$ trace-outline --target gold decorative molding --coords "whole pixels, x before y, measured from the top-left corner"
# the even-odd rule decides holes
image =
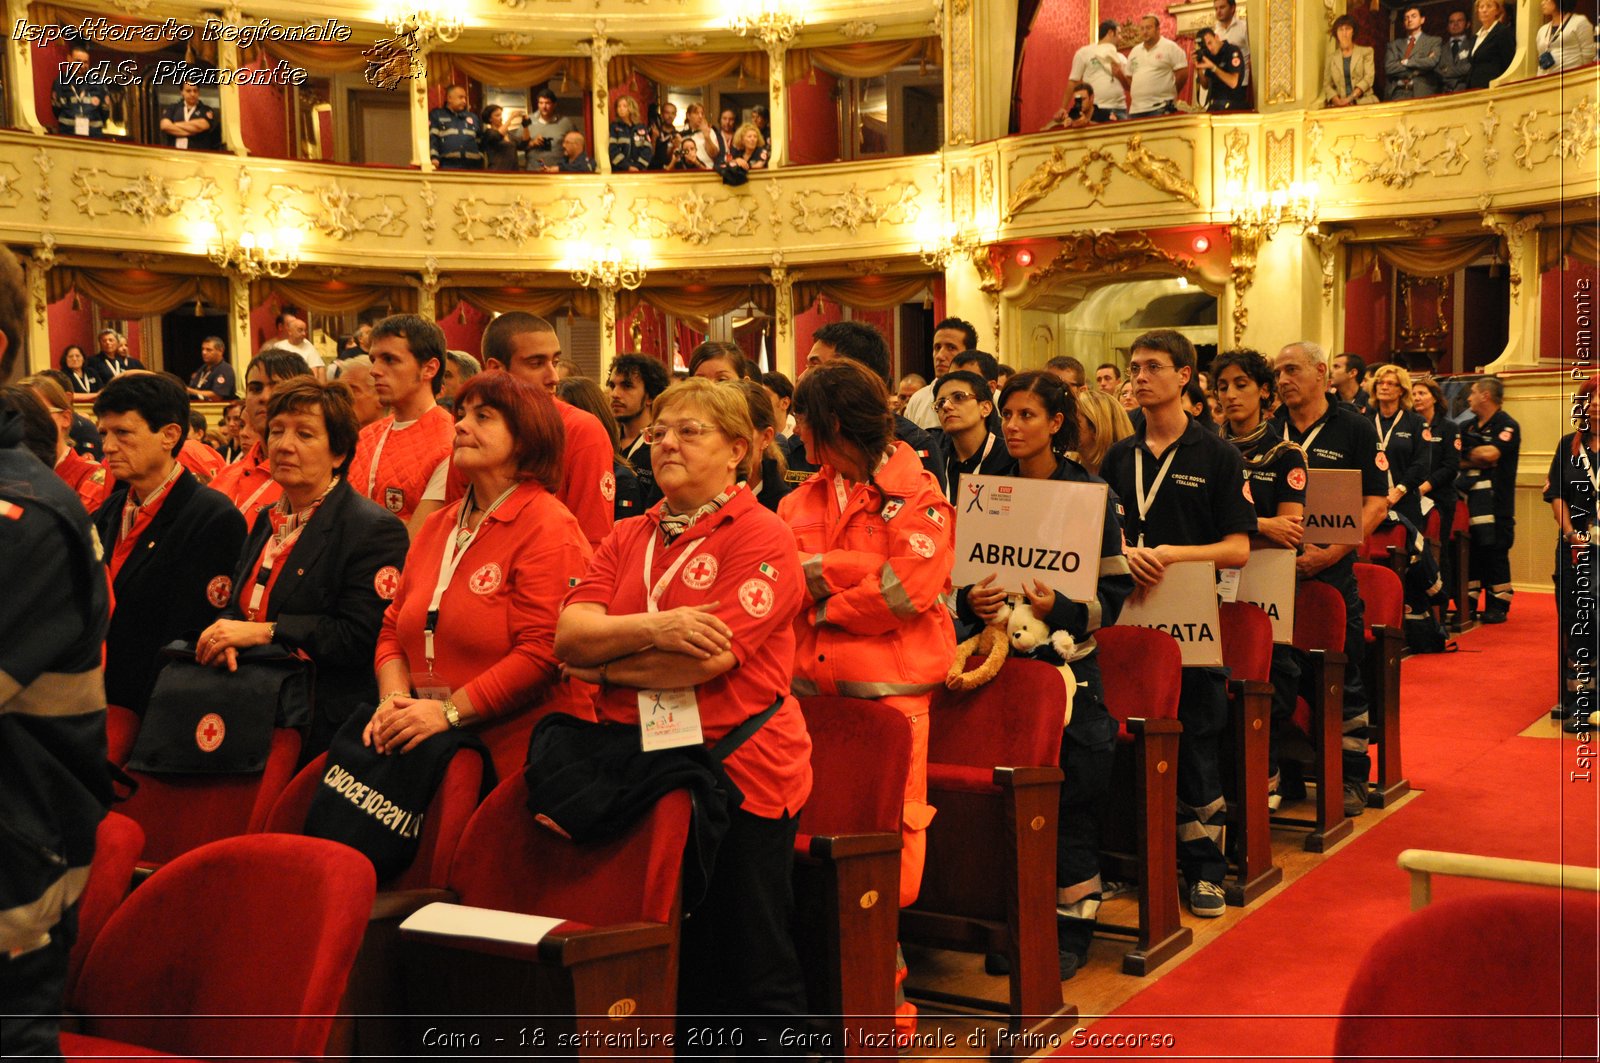
[[[1427,349],[1424,345],[1431,341],[1438,342],[1443,340],[1450,330],[1444,311],[1444,304],[1451,282],[1448,276],[1417,276],[1397,270],[1397,286],[1399,290],[1401,309],[1401,323],[1397,331],[1397,338],[1402,348],[1408,350]],[[1430,327],[1418,327],[1413,320],[1414,301],[1417,289],[1431,287],[1436,291],[1435,320]]]
[[[897,180],[883,188],[865,192],[854,182],[843,193],[837,194],[815,191],[796,193],[791,197],[792,227],[798,233],[815,233],[830,229],[837,229],[855,235],[864,225],[899,224],[916,221],[921,212],[918,187],[913,181]]]
[[[1470,159],[1463,147],[1472,140],[1472,135],[1463,124],[1453,123],[1430,127],[1415,126],[1403,115],[1392,129],[1378,134],[1346,134],[1337,138],[1332,146],[1335,180],[1346,183],[1378,183],[1395,190],[1407,190],[1423,177],[1446,178],[1460,176]],[[1381,150],[1381,158],[1357,154],[1360,148],[1375,145]]]
[[[1525,112],[1517,121],[1514,127],[1520,142],[1514,153],[1514,158],[1518,166],[1527,171],[1533,171],[1537,165],[1559,159],[1572,161],[1581,164],[1589,152],[1594,149],[1597,137],[1597,117],[1593,96],[1585,95],[1557,126],[1538,130],[1531,128],[1543,112],[1535,109]],[[1535,148],[1545,144],[1552,145],[1550,150],[1539,157],[1535,158]],[[1549,112],[1553,118],[1557,116],[1555,112]]]
[[[1296,0],[1267,0],[1266,59],[1267,103],[1273,106],[1293,99],[1293,75],[1296,59],[1295,23],[1296,17]]]
[[[877,33],[878,27],[877,23],[867,20],[854,20],[843,24],[838,31],[843,35],[854,40],[858,40],[870,37]]]
[[[890,272],[890,260],[879,258],[856,260],[846,264],[850,271],[857,276],[878,275]]]
[[[16,165],[8,161],[0,161],[0,207],[14,207],[22,198],[22,192],[20,186],[21,172]]]
[[[706,45],[708,38],[702,34],[684,34],[679,33],[666,36],[662,41],[670,48],[677,51],[688,51],[700,49]]]
[[[1522,266],[1530,233],[1535,232],[1544,218],[1543,214],[1532,214],[1517,218],[1492,212],[1492,196],[1486,194],[1479,200],[1486,210],[1480,224],[1498,234],[1506,244],[1510,298],[1513,306],[1521,302],[1521,289],[1524,278]]]
[[[1224,139],[1224,160],[1223,165],[1225,181],[1243,187],[1247,183],[1249,171],[1249,157],[1250,135],[1248,131],[1242,128],[1233,128],[1226,133]]]
[[[1119,170],[1161,191],[1200,207],[1200,198],[1195,185],[1185,178],[1179,165],[1173,160],[1144,148],[1141,134],[1133,134],[1127,138],[1122,159],[1117,159],[1113,150],[1094,148],[1085,150],[1075,162],[1068,159],[1072,148],[1066,144],[1058,145],[1014,191],[1002,218],[1008,223],[1025,209],[1050,194],[1068,177],[1076,177],[1079,185],[1089,193],[1089,203],[1099,202],[1109,186],[1113,173]],[[1090,171],[1097,166],[1099,170],[1097,177]]]
[[[437,222],[435,214],[435,209],[437,205],[437,196],[431,181],[424,180],[419,191],[419,198],[423,206],[423,215],[421,223],[421,228],[426,242],[431,245],[434,241],[437,229]]]
[[[193,205],[213,203],[220,192],[215,182],[208,176],[198,175],[171,178],[160,176],[148,169],[137,175],[118,174],[98,167],[80,167],[73,171],[72,180],[78,191],[73,200],[80,217],[90,219],[119,213],[139,219],[147,226],[159,218],[168,218],[188,214]]]
[[[1322,124],[1318,121],[1312,121],[1307,129],[1304,165],[1308,180],[1320,177],[1322,170],[1320,151],[1323,134]]]
[[[56,262],[56,239],[52,232],[46,231],[41,234],[39,247],[35,248],[28,257],[26,274],[36,325],[47,326],[49,305],[46,275]]]
[[[472,246],[487,239],[522,246],[530,239],[538,239],[549,233],[559,239],[577,238],[584,235],[585,227],[576,223],[588,210],[581,198],[563,197],[545,203],[552,209],[564,204],[566,208],[565,216],[553,216],[533,205],[528,196],[518,195],[508,200],[493,200],[471,195],[455,200],[454,209],[457,219],[452,229],[458,238]]]
[[[947,29],[941,27],[945,42],[949,101],[948,142],[953,145],[971,144],[975,138],[976,119],[975,86],[976,77],[975,44],[968,0],[952,0]]]
[[[793,282],[786,267],[783,265],[781,253],[774,252],[774,262],[769,271],[770,282],[775,292],[774,306],[775,318],[775,331],[778,336],[787,336],[791,327],[791,320],[793,296],[792,294]]]
[[[1495,143],[1500,123],[1500,117],[1495,108],[1495,101],[1491,98],[1486,105],[1485,112],[1480,121],[1484,142],[1479,154],[1487,173],[1492,177],[1501,153]]]
[[[996,175],[995,160],[991,157],[984,157],[980,164],[980,171],[978,201],[986,209],[996,204]]]
[[[53,190],[50,179],[55,167],[51,153],[41,146],[35,152],[33,158],[40,180],[35,189],[35,198],[39,205],[41,219],[48,222],[53,200]]]
[[[1034,288],[1060,274],[1121,274],[1157,267],[1187,273],[1196,270],[1194,261],[1155,245],[1147,234],[1140,232],[1115,232],[1104,230],[1070,232],[1058,238],[1060,248],[1050,261],[1032,272],[1026,282],[1026,288]]]
[[[535,34],[516,32],[508,32],[495,33],[491,38],[495,44],[507,50],[516,51],[526,48],[539,39]]]
[[[1268,130],[1264,132],[1266,151],[1266,183],[1269,190],[1277,190],[1288,189],[1293,182],[1295,166],[1294,149],[1295,131],[1291,128],[1278,133]]]
[[[1418,238],[1430,232],[1439,225],[1439,219],[1431,218],[1405,219],[1398,219],[1394,221],[1395,226],[1405,232],[1413,238]]]
[[[281,184],[273,184],[267,191],[268,216],[274,225],[291,225],[299,229],[312,228],[332,239],[346,241],[361,235],[388,237],[403,237],[408,229],[403,196],[397,195],[371,195],[351,191],[335,181],[313,188]]]
[[[1345,229],[1326,233],[1314,230],[1308,234],[1314,242],[1318,252],[1321,277],[1322,297],[1325,304],[1332,305],[1336,278],[1337,248],[1347,240],[1350,234]]]

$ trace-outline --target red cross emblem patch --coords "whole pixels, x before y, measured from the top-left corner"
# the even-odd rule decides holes
[[[1498,435],[1499,440],[1506,442],[1512,441],[1513,435],[1513,430],[1509,427],[1501,430]]]
[[[920,532],[915,532],[909,538],[909,545],[916,554],[925,559],[931,558],[935,552],[936,544],[930,536]]]
[[[206,592],[207,601],[214,607],[219,609],[226,606],[231,594],[231,580],[229,576],[219,575],[211,580],[207,585]]]
[[[603,497],[607,502],[613,502],[616,494],[616,480],[613,472],[608,470],[602,475],[600,483],[600,490]]]
[[[468,582],[469,589],[474,593],[480,595],[488,595],[497,589],[502,581],[502,571],[499,565],[491,562],[482,566],[473,572]]]
[[[378,596],[385,600],[393,600],[397,592],[400,576],[398,568],[392,564],[379,569],[374,578],[374,589]]]
[[[1386,472],[1389,468],[1389,461],[1386,454],[1382,452],[1377,452],[1375,459],[1375,465],[1381,470]]]
[[[198,748],[207,753],[215,751],[221,745],[225,735],[225,725],[221,717],[215,713],[206,713],[198,722],[195,737]]]
[[[766,616],[771,610],[775,602],[775,595],[771,586],[760,579],[750,579],[741,585],[738,592],[740,604],[749,615],[758,618]]]
[[[1242,483],[1242,490],[1244,498],[1253,504],[1253,497],[1248,479]]]
[[[692,589],[703,590],[711,586],[716,578],[718,570],[718,561],[712,556],[697,553],[686,565],[682,575],[682,582]]]
[[[1290,470],[1287,475],[1286,480],[1288,485],[1292,490],[1299,491],[1304,489],[1306,484],[1306,473],[1304,469],[1296,467]]]

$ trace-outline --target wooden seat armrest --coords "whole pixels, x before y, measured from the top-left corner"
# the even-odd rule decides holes
[[[422,889],[379,891],[375,898],[369,918],[370,922],[395,919],[403,919],[430,903],[439,902],[454,903],[457,898],[451,891],[438,888],[424,888]]]
[[[570,929],[555,928],[537,942],[412,932],[402,928],[402,937],[461,952],[504,957],[531,963],[543,963],[569,967],[603,958],[671,946],[674,934],[673,929],[665,924],[639,922],[592,928],[573,923]]]
[[[1145,735],[1182,734],[1182,725],[1177,719],[1151,719],[1132,717],[1125,722],[1129,732],[1136,736]]]
[[[808,855],[818,860],[840,860],[886,853],[898,853],[902,846],[901,836],[897,833],[864,833],[860,834],[811,836]]]
[[[1238,696],[1256,694],[1264,694],[1270,696],[1274,691],[1273,685],[1269,682],[1257,680],[1240,680],[1230,679],[1227,684],[1230,695]]]
[[[1061,769],[1055,766],[1040,766],[1036,767],[995,767],[993,775],[993,783],[1003,789],[1019,789],[1032,787],[1058,785],[1064,781],[1064,775]]]

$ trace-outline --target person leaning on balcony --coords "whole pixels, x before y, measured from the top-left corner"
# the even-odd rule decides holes
[[[91,76],[90,52],[86,44],[80,37],[67,46],[67,61],[59,66],[63,75],[54,79],[50,95],[51,108],[57,123],[57,133],[64,135],[98,138],[104,136],[104,126],[109,116],[108,104],[112,86]]]
[[[1545,21],[1538,31],[1536,51],[1539,75],[1550,74],[1587,65],[1596,60],[1595,27],[1584,14],[1575,12],[1576,0],[1540,0],[1540,11]]]
[[[1356,24],[1349,15],[1341,15],[1334,22],[1331,35],[1335,45],[1329,50],[1324,70],[1321,98],[1325,107],[1338,107],[1379,102],[1374,90],[1375,64],[1373,47],[1354,44]]]
[[[1402,17],[1406,35],[1390,41],[1386,51],[1386,73],[1388,77],[1388,100],[1398,100],[1420,98],[1436,94],[1441,90],[1437,69],[1444,53],[1441,39],[1423,33],[1424,18],[1421,8],[1413,5],[1405,8]]]
[[[1510,65],[1516,50],[1516,31],[1506,19],[1505,8],[1501,0],[1477,0],[1476,9],[1478,28],[1473,39],[1470,57],[1471,65],[1466,88],[1471,89],[1488,88],[1493,80],[1503,74]]]
[[[650,138],[649,128],[641,122],[637,101],[631,96],[624,95],[617,98],[614,108],[615,119],[610,124],[610,159],[613,172],[643,172],[648,170],[654,154],[654,145]]]
[[[1444,41],[1444,51],[1436,71],[1441,81],[1442,93],[1453,93],[1465,90],[1471,66],[1470,56],[1473,38],[1468,32],[1469,20],[1465,10],[1455,9],[1448,14],[1447,29],[1448,35]]]
[[[545,167],[545,172],[578,173],[595,173],[594,161],[586,153],[586,142],[582,133],[574,130],[566,133],[561,142],[561,159],[558,165]]]

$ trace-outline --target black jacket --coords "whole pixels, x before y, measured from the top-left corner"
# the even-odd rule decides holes
[[[1504,73],[1513,60],[1516,46],[1515,33],[1505,20],[1501,20],[1470,55],[1470,69],[1467,80],[1467,89],[1488,88],[1492,80]]]
[[[62,480],[21,446],[21,416],[0,409],[0,607],[0,667],[6,691],[0,698],[0,833],[0,910],[9,914],[0,924],[0,949],[32,948],[42,943],[83,888],[94,849],[96,829],[112,796],[107,772],[104,703],[99,654],[106,627],[107,599],[104,573],[82,505]]]
[[[186,137],[187,150],[220,150],[222,145],[220,116],[217,109],[202,101],[197,106],[194,116],[208,121],[209,127],[206,131]],[[182,99],[162,109],[161,118],[170,120],[176,123],[185,121],[185,105]],[[163,142],[170,147],[176,147],[177,138],[163,133]]]
[[[404,524],[390,512],[358,494],[342,479],[303,529],[274,584],[267,600],[266,621],[276,623],[275,644],[292,651],[301,651],[315,663],[315,711],[311,729],[301,759],[308,760],[326,749],[334,733],[358,705],[377,702],[374,666],[375,644],[410,543]],[[259,564],[262,549],[273,532],[270,519],[257,519],[235,561],[230,599],[220,615],[226,619],[244,620],[248,609],[240,599],[241,589]]]
[[[122,706],[142,715],[159,669],[158,649],[177,638],[191,639],[212,622],[223,604],[246,531],[245,520],[227,497],[202,485],[186,470],[180,474],[150,525],[145,528],[113,583],[114,609],[106,642],[106,695],[109,704]],[[115,547],[129,485],[120,483],[97,511],[94,519],[108,562]]]
[[[1433,451],[1430,471],[1425,481],[1429,486],[1429,496],[1436,506],[1452,504],[1458,499],[1454,485],[1459,471],[1460,453],[1457,443],[1459,426],[1442,413],[1436,413],[1435,419],[1428,425]]]
[[[87,370],[99,380],[101,388],[108,383],[120,373],[113,368],[112,361],[102,352],[97,352],[86,364]],[[120,372],[145,368],[141,360],[133,357],[122,360]]]

